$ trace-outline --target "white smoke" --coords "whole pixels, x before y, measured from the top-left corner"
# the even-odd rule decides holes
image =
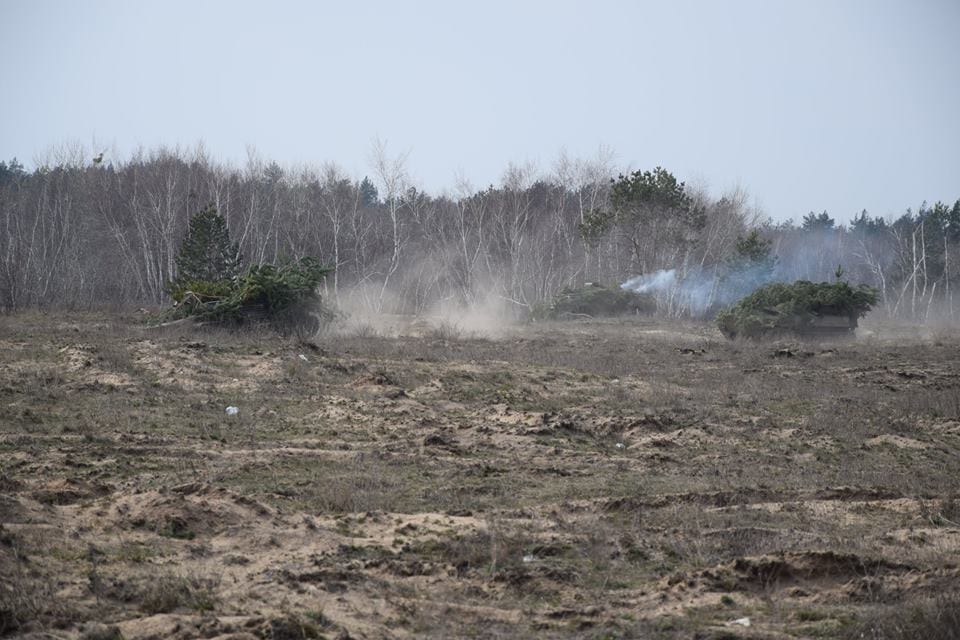
[[[677,280],[675,268],[667,270],[661,270],[651,274],[637,276],[629,279],[621,285],[622,289],[628,290],[638,293],[654,293],[663,291],[675,285]]]
[[[719,308],[731,305],[757,288],[778,279],[771,269],[760,266],[753,266],[722,274],[718,269],[704,270],[692,270],[680,276],[675,269],[666,269],[633,277],[622,283],[620,288],[638,293],[655,295],[660,310],[670,315],[688,315],[699,317],[716,312]]]

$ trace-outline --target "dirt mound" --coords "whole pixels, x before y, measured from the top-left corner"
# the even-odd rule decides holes
[[[526,435],[547,435],[580,434],[592,437],[604,437],[625,432],[637,422],[609,416],[592,416],[587,413],[576,410],[552,411],[526,411],[513,409],[508,404],[498,404],[491,407],[492,411],[487,410],[477,415],[486,421],[508,427],[515,427],[512,433]]]
[[[185,640],[196,638],[213,638],[237,640],[243,640],[259,638],[290,638],[319,637],[307,635],[281,635],[271,634],[270,622],[259,616],[215,617],[164,613],[120,622],[113,627],[118,633],[118,637],[128,640],[156,640],[160,639]]]
[[[72,376],[81,385],[104,385],[116,387],[132,387],[136,385],[136,381],[128,372],[115,370],[123,365],[125,346],[120,346],[115,353],[104,353],[101,347],[91,344],[80,343],[61,348],[59,352]]]
[[[363,393],[388,399],[396,399],[408,397],[406,391],[402,388],[397,380],[388,373],[381,371],[375,371],[359,376],[349,383],[350,387]]]
[[[23,483],[16,479],[5,475],[0,474],[0,492],[7,494],[19,491],[25,487]]]
[[[102,497],[111,493],[111,487],[102,484],[92,483],[71,479],[59,479],[47,483],[42,487],[31,492],[32,497],[39,502],[48,505],[70,505],[84,500]]]
[[[350,385],[354,387],[377,386],[399,386],[398,382],[388,373],[384,371],[373,371],[360,376],[351,381]]]
[[[837,487],[830,487],[817,491],[813,494],[813,498],[820,500],[863,501],[895,500],[904,497],[902,492],[897,490],[880,487],[871,487],[867,488],[852,486],[839,486]]]
[[[836,581],[842,583],[861,578],[872,578],[889,574],[902,574],[916,570],[912,566],[878,558],[869,558],[856,554],[827,551],[811,551],[807,552],[794,552],[777,555],[739,558],[724,566],[703,572],[701,576],[710,587],[725,591],[733,590],[752,591],[800,585],[811,582]]]
[[[254,523],[259,519],[272,516],[273,512],[269,507],[249,498],[221,488],[213,488],[207,485],[190,484],[174,488],[168,492],[153,491],[121,497],[114,507],[114,521],[117,527],[147,530],[167,537],[191,539],[199,535],[214,535],[231,527]]]
[[[784,497],[780,494],[770,489],[754,488],[741,488],[733,490],[710,492],[692,492],[673,494],[665,494],[647,497],[639,496],[627,496],[608,499],[601,505],[604,510],[612,512],[625,511],[629,512],[643,508],[659,508],[674,504],[693,504],[708,507],[724,507],[746,505],[767,502]]]
[[[33,510],[29,509],[18,499],[14,497],[4,495],[0,495],[0,523],[10,524],[22,522],[32,518]]]

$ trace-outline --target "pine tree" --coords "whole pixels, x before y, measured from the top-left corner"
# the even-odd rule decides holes
[[[811,212],[803,217],[802,224],[802,229],[806,231],[812,231],[821,230],[827,231],[835,229],[835,220],[825,211],[818,215],[811,211]]]
[[[379,197],[377,188],[369,178],[365,176],[359,186],[362,205],[368,207],[374,206],[379,202]]]
[[[772,250],[772,242],[762,236],[758,230],[754,229],[745,237],[738,237],[733,254],[725,262],[725,272],[721,281],[722,287],[725,293],[723,297],[729,299],[738,299],[748,294],[757,288],[771,281],[778,261]]]
[[[190,218],[188,233],[176,257],[177,275],[175,285],[184,285],[197,282],[216,283],[234,278],[239,273],[241,260],[238,243],[231,243],[226,222],[213,205],[209,205]]]

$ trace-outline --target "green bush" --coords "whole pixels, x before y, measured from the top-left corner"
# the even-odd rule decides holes
[[[720,312],[717,317],[717,324],[727,338],[744,337],[754,338],[789,332],[803,333],[814,327],[818,320],[825,316],[841,316],[849,319],[851,328],[856,326],[856,321],[870,310],[878,301],[879,290],[865,285],[853,286],[845,282],[827,283],[814,283],[807,281],[798,281],[792,284],[776,283],[759,288],[731,307]]]

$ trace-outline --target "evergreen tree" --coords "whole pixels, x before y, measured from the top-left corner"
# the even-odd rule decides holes
[[[365,176],[359,186],[362,205],[368,207],[373,206],[377,204],[379,200],[378,191],[376,187],[370,179]]]
[[[851,222],[850,229],[854,234],[867,235],[875,235],[883,232],[887,230],[887,225],[885,221],[881,216],[871,217],[865,209],[860,214],[854,217]]]
[[[679,182],[669,171],[657,166],[653,171],[637,171],[627,176],[621,175],[611,182],[610,209],[592,212],[579,227],[583,237],[594,241],[612,227],[617,227],[630,248],[636,268],[645,273],[668,265],[672,256],[691,242],[696,231],[702,228],[705,222],[705,211],[686,191],[684,182]]]
[[[803,231],[832,230],[835,226],[835,220],[825,211],[818,215],[811,211],[811,212],[803,217],[802,224]]]
[[[238,243],[231,243],[226,222],[213,205],[209,205],[191,218],[187,235],[176,257],[177,276],[175,284],[180,286],[197,282],[214,283],[232,279],[239,273],[241,259]]]
[[[740,262],[753,265],[759,264],[772,269],[776,262],[776,257],[772,255],[772,242],[762,237],[759,230],[754,229],[745,237],[738,237],[735,248],[735,259]]]
[[[726,296],[736,299],[748,294],[757,288],[770,282],[773,278],[778,260],[773,253],[771,241],[763,237],[758,230],[754,229],[745,237],[738,237],[733,255],[726,260],[725,271],[722,281],[722,289],[726,292]]]
[[[27,175],[22,164],[14,157],[8,165],[6,162],[0,161],[0,184],[20,178],[24,177]]]

